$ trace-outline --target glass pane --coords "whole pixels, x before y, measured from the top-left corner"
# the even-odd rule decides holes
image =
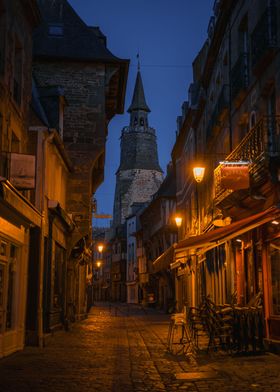
[[[14,302],[15,280],[15,274],[17,259],[18,248],[15,245],[11,244],[10,247],[10,255],[8,269],[8,288],[7,297],[6,318],[6,329],[10,329],[13,328],[13,316]]]
[[[275,315],[280,315],[280,250],[273,247],[271,247],[271,271],[272,293],[272,313]]]

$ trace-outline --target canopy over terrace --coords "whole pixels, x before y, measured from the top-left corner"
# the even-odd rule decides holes
[[[174,246],[176,246],[176,244],[174,244],[171,246],[163,253],[156,259],[153,262],[153,268],[154,272],[157,272],[168,269],[173,260],[174,254]]]
[[[246,232],[264,224],[280,218],[280,209],[277,205],[269,208],[262,212],[255,214],[243,219],[230,224],[227,226],[213,230],[209,232],[196,236],[191,237],[180,241],[178,243],[175,247],[175,254],[192,249],[199,249],[196,254],[204,253],[208,250],[213,248],[230,240],[231,239],[239,236]]]

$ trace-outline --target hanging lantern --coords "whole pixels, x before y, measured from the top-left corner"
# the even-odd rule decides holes
[[[203,181],[204,176],[205,172],[205,167],[200,166],[198,167],[194,167],[193,170],[194,179],[199,183]]]
[[[176,225],[178,228],[181,227],[182,223],[182,217],[180,216],[176,216],[175,219]]]
[[[102,253],[104,247],[103,244],[99,244],[97,247],[99,253]]]

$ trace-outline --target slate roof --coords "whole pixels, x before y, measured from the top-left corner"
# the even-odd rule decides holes
[[[151,112],[146,102],[145,97],[142,79],[141,74],[139,69],[137,75],[137,76],[135,84],[133,96],[131,105],[130,106],[127,111],[130,113],[133,111],[142,110],[147,112]]]
[[[101,32],[99,28],[94,28],[85,24],[66,0],[37,0],[42,17],[42,23],[35,31],[33,36],[34,40],[34,47],[33,49],[35,57],[41,57],[86,60],[95,60],[115,62],[123,61],[112,54],[106,47],[106,41],[105,37]],[[49,26],[55,26],[61,30],[62,34],[51,35],[49,31]]]

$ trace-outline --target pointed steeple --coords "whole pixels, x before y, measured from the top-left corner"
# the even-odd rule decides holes
[[[127,111],[130,113],[133,111],[144,110],[142,111],[150,112],[150,110],[146,102],[145,97],[142,79],[141,75],[139,61],[138,64],[138,69],[136,81],[133,95],[132,102]]]

